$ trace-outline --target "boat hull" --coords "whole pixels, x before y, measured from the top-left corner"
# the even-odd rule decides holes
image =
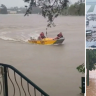
[[[62,44],[65,39],[64,38],[58,39],[48,38],[44,38],[46,39],[38,40],[28,40],[29,43],[35,44],[48,45],[58,44]]]

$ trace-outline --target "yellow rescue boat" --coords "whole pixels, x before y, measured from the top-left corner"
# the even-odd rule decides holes
[[[41,40],[37,40],[31,39],[27,41],[30,43],[35,44],[48,45],[58,44],[62,44],[65,39],[65,38],[56,39],[50,38],[45,38]]]

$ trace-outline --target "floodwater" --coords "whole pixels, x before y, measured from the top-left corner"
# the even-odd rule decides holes
[[[86,15],[89,14],[95,14],[96,12],[96,2],[95,4],[96,1],[94,0],[86,0]],[[86,47],[88,48],[92,46],[96,46],[96,32],[92,32],[92,35],[90,36],[86,36]],[[96,20],[92,21],[94,20],[89,20],[89,26],[86,27],[87,30],[90,30],[95,31],[96,29],[96,28],[93,28],[94,25],[95,27],[96,21]]]
[[[89,22],[89,26],[86,27],[87,30],[90,30],[95,31],[95,32],[92,32],[92,36],[86,36],[86,41],[89,42],[94,41],[95,42],[96,41],[96,28],[93,28],[93,26],[95,26],[96,21],[94,21],[90,20]]]
[[[81,86],[81,76],[85,76],[83,74],[78,72],[76,69],[77,66],[85,62],[85,17],[81,16],[82,17],[76,16],[61,16],[55,19],[55,21],[56,27],[49,28],[48,31],[48,37],[56,37],[56,35],[60,32],[62,32],[65,38],[64,44],[60,45],[42,45],[28,44],[27,41],[30,37],[31,36],[37,37],[40,32],[46,32],[47,19],[44,18],[40,15],[31,15],[27,17],[25,17],[22,15],[0,15],[0,39],[1,37],[0,44],[0,62],[9,64],[15,67],[19,70],[30,79],[46,92],[51,96],[80,96],[81,89],[80,91],[79,86]],[[11,90],[13,88],[8,88]],[[13,94],[12,92],[9,93]],[[12,84],[9,85],[12,86]]]
[[[95,70],[89,72],[89,86],[86,87],[86,96],[96,96],[96,70],[94,71]]]

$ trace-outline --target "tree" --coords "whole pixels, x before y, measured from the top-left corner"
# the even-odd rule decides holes
[[[89,70],[91,71],[96,69],[95,65],[96,61],[96,50],[94,50],[90,49],[92,50],[88,49],[86,51],[86,67],[88,67],[88,62],[89,64]]]
[[[27,5],[26,8],[27,8],[26,12],[24,16],[26,16],[27,14],[27,16],[32,13],[32,7],[35,6],[39,6],[42,10],[42,15],[45,19],[47,16],[48,20],[48,24],[47,27],[51,27],[51,25],[55,26],[53,21],[54,21],[55,18],[59,16],[60,13],[61,15],[62,10],[68,5],[69,1],[70,0],[24,0],[24,2],[28,2],[29,4],[29,8]]]
[[[0,11],[1,14],[7,14],[7,7],[5,5],[1,4],[2,9]]]
[[[84,74],[85,72],[85,67],[84,63],[80,65],[76,68],[80,73]]]
[[[42,15],[45,19],[47,17],[48,18],[48,22],[47,27],[51,27],[52,25],[55,26],[53,21],[55,21],[53,20],[61,14],[69,15],[68,14],[70,13],[70,15],[76,15],[81,14],[79,15],[84,15],[85,11],[84,12],[85,8],[85,4],[82,3],[86,0],[80,0],[74,5],[73,5],[69,8],[68,4],[69,6],[69,0],[25,0],[23,1],[29,3],[29,6],[24,6],[27,8],[26,12],[24,16],[27,16],[25,15],[29,16],[30,13],[31,15],[33,7],[35,6],[35,7],[39,6],[42,10]],[[69,10],[66,9],[70,8],[69,9]],[[69,11],[70,9],[70,12]]]
[[[80,65],[75,69],[79,70],[77,71],[83,74],[85,73],[85,67],[84,63]],[[81,89],[82,89],[82,87],[78,87]]]
[[[76,3],[71,5],[68,10],[69,14],[72,15],[85,15],[85,4],[84,3],[76,2]]]
[[[91,71],[96,69],[95,65],[96,61],[96,50],[88,49],[86,51],[86,62],[87,74],[87,86],[89,86],[89,69]]]

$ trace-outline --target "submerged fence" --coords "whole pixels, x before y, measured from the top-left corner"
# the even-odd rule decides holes
[[[6,64],[4,64],[0,63],[0,96],[50,96],[40,88],[25,76],[19,71],[17,69],[10,65]]]

